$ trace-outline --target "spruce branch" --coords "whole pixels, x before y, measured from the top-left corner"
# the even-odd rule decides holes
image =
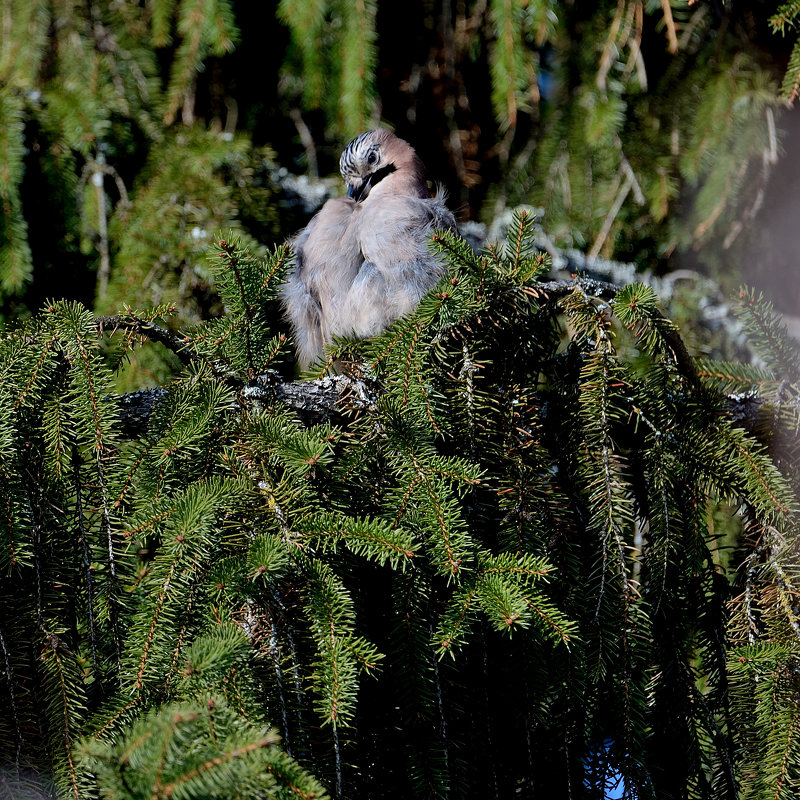
[[[125,330],[137,335],[143,336],[149,340],[163,345],[178,357],[184,366],[188,366],[200,358],[190,349],[186,338],[174,333],[150,320],[131,314],[117,314],[115,315],[99,316],[94,319],[95,325],[99,333],[109,332],[114,333],[118,330]]]
[[[322,377],[312,380],[285,381],[272,373],[243,388],[245,401],[257,405],[277,400],[296,412],[310,425],[338,418],[351,411],[375,412],[378,395],[376,386],[365,379],[348,374]],[[124,328],[165,345],[186,364],[202,360],[200,356],[192,352],[183,338],[147,320],[123,315],[97,317],[98,328],[102,330]],[[579,288],[588,296],[610,301],[615,299],[622,288],[610,282],[587,277],[577,277],[570,279],[547,281],[523,288],[526,294],[549,303],[554,303],[566,297]],[[148,389],[122,395],[117,399],[124,435],[134,436],[146,429],[149,418],[165,393],[164,389]],[[732,393],[725,396],[727,413],[749,432],[757,431],[762,398],[749,394]],[[693,382],[699,384],[706,371],[700,372],[679,333],[671,328],[663,328],[661,332],[667,342],[681,372]],[[429,419],[432,411],[424,386],[420,385]],[[241,379],[232,373],[228,378],[241,389]],[[402,339],[402,333],[398,331],[395,341]],[[657,317],[666,319],[656,310]],[[371,366],[381,361],[380,356]]]
[[[552,300],[558,300],[572,293],[576,288],[580,288],[584,293],[592,297],[611,301],[616,299],[618,294],[625,288],[609,282],[586,277],[577,277],[572,279],[547,281],[527,290],[534,294],[540,293]],[[663,326],[660,332],[670,347],[676,362],[683,374],[694,382],[699,383],[699,377],[695,363],[682,338],[676,330]],[[652,313],[655,318],[664,322],[668,320],[655,308]]]

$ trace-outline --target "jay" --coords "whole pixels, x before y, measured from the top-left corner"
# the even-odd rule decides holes
[[[427,185],[424,166],[412,146],[386,129],[378,129],[363,133],[346,146],[340,158],[340,171],[347,187],[347,197],[329,199],[293,241],[296,258],[283,290],[283,303],[294,333],[298,362],[303,369],[323,353],[323,347],[337,336],[371,337],[385,330],[394,320],[413,311],[425,293],[435,285],[445,269],[428,247],[433,230],[456,229],[455,219],[446,206],[441,190],[432,197]]]

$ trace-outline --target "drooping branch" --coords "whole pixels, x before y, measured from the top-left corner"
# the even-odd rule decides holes
[[[622,288],[610,282],[587,277],[582,277],[564,280],[558,280],[543,282],[537,288],[552,301],[573,292],[576,287],[580,287],[587,295],[606,300],[614,300]],[[661,334],[667,342],[682,373],[696,383],[700,380],[694,361],[680,335],[675,331],[668,329],[663,329]],[[657,311],[657,316],[664,319],[661,313]]]
[[[296,412],[301,420],[308,425],[331,421],[342,421],[349,413],[374,411],[379,389],[363,379],[349,375],[339,375],[304,381],[285,381],[276,373],[261,377],[257,382],[245,385],[238,373],[217,376],[229,381],[239,394],[242,403],[251,408],[279,402]],[[96,318],[99,331],[125,329],[162,344],[177,355],[185,365],[202,359],[188,347],[184,338],[148,321],[128,314]],[[150,416],[165,393],[166,389],[147,389],[118,397],[121,425],[125,435],[133,437],[145,433]],[[612,302],[621,288],[610,282],[587,277],[576,278],[547,281],[537,285],[535,290],[545,302],[554,302],[580,287],[589,296]],[[762,398],[745,395],[731,395],[726,398],[727,411],[736,423],[753,433],[758,431]],[[666,329],[661,332],[669,344],[680,371],[693,382],[701,382],[693,360],[677,331]]]

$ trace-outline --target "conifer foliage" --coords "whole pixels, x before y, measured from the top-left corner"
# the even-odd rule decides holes
[[[334,173],[343,144],[365,129],[385,124],[413,143],[463,214],[488,223],[505,207],[531,203],[546,209],[545,227],[556,244],[620,259],[666,263],[672,253],[703,246],[702,261],[716,263],[723,251],[728,276],[758,213],[781,150],[780,77],[788,99],[797,93],[800,49],[788,52],[799,4],[777,0],[757,3],[614,0],[585,4],[538,0],[420,0],[380,4],[373,0],[285,0],[264,4],[232,0],[175,0],[58,2],[3,0],[0,84],[0,319],[15,319],[40,306],[46,290],[111,311],[126,302],[139,307],[173,302],[182,326],[206,317],[218,301],[202,256],[216,231],[229,228],[253,242],[274,240],[306,224],[287,172]]]
[[[780,549],[796,521],[798,480],[789,463],[796,438],[796,357],[777,340],[763,343],[794,372],[775,386],[775,374],[736,372],[785,439],[772,454],[730,414],[725,396],[734,366],[694,364],[648,286],[615,287],[585,279],[546,282],[547,259],[531,249],[531,219],[520,213],[505,244],[477,254],[451,233],[434,239],[448,272],[415,312],[372,341],[336,343],[296,390],[343,386],[336,404],[288,404],[280,371],[290,352],[274,300],[291,254],[284,247],[257,259],[232,239],[220,241],[212,264],[226,314],[177,338],[158,325],[167,308],[97,319],[77,305],[57,302],[0,342],[0,526],[0,673],[2,798],[505,797],[597,797],[621,779],[629,797],[754,797],[767,785],[786,798],[798,789],[797,707],[793,691],[798,639],[790,553]],[[114,371],[146,338],[170,347],[184,363],[183,373],[158,392],[122,398],[114,394]],[[740,522],[751,550],[743,596],[727,623],[737,565],[719,539]],[[125,406],[150,398],[146,425],[134,424]],[[744,295],[755,325],[771,313],[760,299]]]

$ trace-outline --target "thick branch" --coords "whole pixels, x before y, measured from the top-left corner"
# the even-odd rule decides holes
[[[317,380],[284,382],[277,380],[246,386],[239,395],[247,408],[256,409],[278,402],[295,411],[303,422],[308,425],[334,421],[342,421],[346,415],[354,411],[372,411],[375,407],[376,398],[372,388],[363,380],[343,375],[338,375]],[[122,395],[117,399],[123,436],[134,438],[146,433],[150,417],[167,390],[162,388],[154,388]]]
[[[248,386],[243,391],[243,400],[248,407],[256,409],[277,401],[296,412],[302,421],[308,425],[330,422],[342,422],[352,412],[371,412],[375,410],[377,397],[374,388],[360,379],[344,375],[338,375],[310,381],[277,382],[273,384]],[[126,437],[134,438],[146,432],[150,417],[166,390],[158,388],[140,391],[124,395],[118,398],[122,431]],[[759,430],[760,408],[763,402],[761,398],[749,396],[731,395],[726,398],[726,410],[735,423],[751,433],[757,434]]]
[[[622,287],[607,281],[584,277],[570,279],[545,281],[535,286],[536,289],[554,299],[570,294],[576,287],[580,287],[585,293],[591,296],[609,300],[613,300]]]
[[[266,386],[253,386],[246,388],[244,394],[248,402],[269,403],[277,400],[295,411],[306,424],[317,424],[342,418],[349,413],[355,411],[365,411],[370,412],[376,410],[376,396],[372,387],[361,379],[345,375],[338,375],[310,381],[277,382]]]
[[[303,422],[310,425],[330,421],[342,421],[346,415],[354,411],[371,411],[375,409],[376,396],[374,387],[360,379],[345,375],[332,376],[312,381],[284,381],[276,374],[265,376],[257,383],[244,386],[239,375],[217,375],[234,383],[245,405],[256,408],[278,401],[297,412]],[[185,366],[201,358],[188,347],[183,338],[153,323],[127,314],[95,318],[99,331],[123,329],[129,330],[164,345],[178,356]],[[149,389],[121,396],[118,401],[122,428],[126,436],[134,437],[145,433],[150,416],[166,389]],[[553,301],[570,294],[578,286],[589,296],[611,301],[621,289],[615,283],[587,277],[569,279],[546,281],[536,286],[537,291]],[[735,421],[750,432],[756,432],[762,399],[755,397],[732,395],[726,398],[728,412]],[[667,330],[662,332],[682,373],[699,386],[700,380],[694,362],[678,332]]]
[[[160,388],[154,388],[125,394],[116,398],[118,407],[122,434],[128,438],[136,438],[146,433],[150,418],[158,403],[166,393],[166,389]]]

